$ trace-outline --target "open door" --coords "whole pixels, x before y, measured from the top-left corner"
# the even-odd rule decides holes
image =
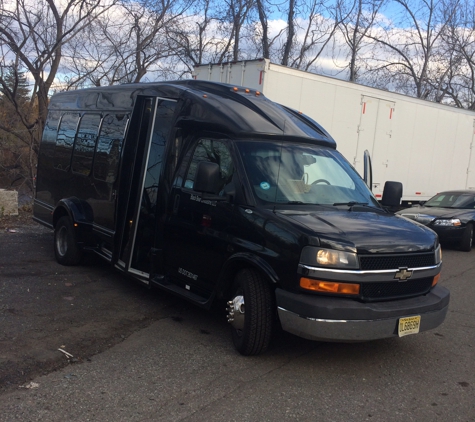
[[[128,202],[126,206],[126,215],[119,260],[117,264],[120,269],[133,274],[145,283],[149,284],[152,262],[152,252],[155,247],[156,232],[159,215],[163,211],[160,203],[158,202],[161,176],[166,144],[173,122],[176,101],[162,98],[146,98],[143,104],[140,129],[140,134],[137,140],[132,175],[129,186]]]

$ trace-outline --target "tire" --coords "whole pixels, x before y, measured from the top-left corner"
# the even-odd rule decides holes
[[[244,269],[236,275],[233,285],[233,292],[232,299],[228,304],[228,320],[232,326],[232,337],[234,345],[238,352],[245,356],[261,354],[267,349],[271,339],[274,326],[274,304],[273,293],[267,281],[258,273],[249,269]]]
[[[56,259],[59,264],[67,266],[72,266],[77,265],[80,263],[82,256],[82,252],[79,248],[76,241],[76,237],[71,220],[67,216],[63,216],[58,221],[55,227],[54,236],[54,250]]]
[[[467,252],[471,251],[473,240],[473,224],[471,223],[467,223],[466,227],[462,236],[462,238],[459,245],[459,249]]]

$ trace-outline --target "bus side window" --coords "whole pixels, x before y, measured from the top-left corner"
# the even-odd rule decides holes
[[[55,110],[51,110],[48,114],[45,124],[44,132],[43,133],[42,142],[51,143],[55,143],[57,135],[58,128],[58,124],[61,116],[60,112]]]
[[[68,171],[70,168],[71,157],[78,123],[80,115],[77,113],[65,113],[61,119],[57,134],[54,155],[54,167],[59,170]]]
[[[58,126],[60,120],[61,114],[58,110],[49,111],[42,137],[41,141],[41,145],[39,153],[41,157],[41,164],[43,168],[51,168],[53,165],[54,150],[55,150]]]
[[[104,181],[108,183],[112,183],[116,180],[121,151],[129,116],[124,114],[109,114],[104,117],[101,128],[97,144],[96,152],[93,169],[93,175],[96,180]]]
[[[89,176],[92,166],[95,147],[101,119],[101,114],[84,114],[81,119],[74,147],[72,161],[72,172],[78,174]]]

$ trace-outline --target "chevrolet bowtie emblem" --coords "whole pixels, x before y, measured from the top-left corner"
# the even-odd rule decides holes
[[[400,268],[399,271],[397,271],[394,278],[399,280],[400,281],[405,281],[411,277],[413,273],[413,271],[406,268]]]

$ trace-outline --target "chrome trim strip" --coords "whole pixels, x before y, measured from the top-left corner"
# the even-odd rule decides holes
[[[330,323],[347,323],[351,321],[352,322],[368,322],[368,320],[335,320],[325,319],[313,318],[300,315],[294,313],[282,307],[278,306],[278,310],[292,313],[300,318],[302,318],[309,321],[321,322]]]
[[[307,265],[299,264],[299,269],[302,268],[309,271],[324,271],[333,273],[344,274],[360,275],[367,274],[372,274],[393,273],[399,271],[400,268],[397,268],[388,270],[347,270],[331,269],[319,267],[311,267]],[[442,262],[440,264],[432,266],[426,267],[421,267],[407,268],[408,270],[417,271],[433,270],[438,268]],[[406,267],[401,267],[402,268]]]
[[[148,285],[149,283],[150,285],[149,274],[133,268],[129,268],[128,273],[138,276],[138,280]]]

